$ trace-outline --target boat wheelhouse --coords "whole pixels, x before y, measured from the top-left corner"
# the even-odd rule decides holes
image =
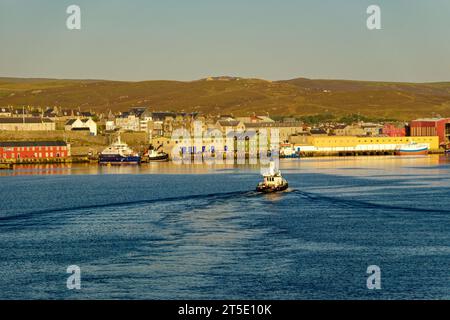
[[[281,172],[277,169],[273,160],[270,163],[269,169],[263,175],[264,181],[258,184],[256,191],[266,193],[278,192],[286,190],[288,187],[288,182],[282,177]]]

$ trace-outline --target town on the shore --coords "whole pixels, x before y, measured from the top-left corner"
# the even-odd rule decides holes
[[[179,143],[173,139],[173,132],[180,128],[192,133],[194,121],[201,122],[203,131],[217,130],[225,134],[229,132],[259,132],[264,129],[269,133],[276,130],[279,142],[279,153],[281,157],[319,156],[334,155],[385,155],[394,154],[402,145],[411,144],[426,145],[428,153],[443,153],[450,148],[450,119],[434,114],[428,118],[412,119],[408,122],[396,121],[367,121],[355,118],[350,122],[329,121],[309,121],[303,117],[272,117],[268,115],[253,114],[246,116],[211,114],[167,112],[157,111],[150,107],[131,107],[128,111],[100,113],[92,111],[82,111],[78,108],[66,109],[58,107],[6,106],[0,108],[0,163],[32,163],[86,161],[94,158],[113,142],[119,132],[123,141],[136,151],[142,153],[150,146],[156,146],[161,151],[170,154],[174,144]],[[200,152],[206,151],[204,146]]]

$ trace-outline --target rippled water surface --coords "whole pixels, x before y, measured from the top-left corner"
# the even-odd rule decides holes
[[[412,158],[380,157],[303,159],[282,162],[283,173],[290,183],[290,189],[282,194],[260,195],[253,191],[260,179],[258,167],[208,167],[155,164],[138,168],[98,168],[94,166],[51,167],[18,167],[15,171],[0,171],[0,299],[71,298],[191,299],[391,299],[450,298],[450,162],[445,157],[431,156]],[[66,288],[66,268],[70,265],[80,265],[82,274],[82,290],[72,292]],[[382,271],[382,290],[370,292],[366,287],[368,265],[379,265]]]

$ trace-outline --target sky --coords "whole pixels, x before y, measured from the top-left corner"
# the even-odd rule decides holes
[[[450,0],[194,0],[0,0],[0,76],[19,77],[44,77],[73,79],[150,80],[190,80],[223,75],[274,80],[302,77],[318,79],[346,79],[419,82],[450,81]],[[66,26],[67,7],[74,4],[81,7],[81,30],[68,30]],[[382,30],[368,30],[366,23],[368,5],[380,5]]]

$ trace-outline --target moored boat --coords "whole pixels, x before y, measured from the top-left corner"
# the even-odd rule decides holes
[[[13,169],[13,164],[9,163],[0,163],[0,170],[8,170]]]
[[[263,174],[264,181],[258,184],[256,191],[266,193],[270,193],[283,191],[288,189],[288,183],[282,176],[280,171],[275,167],[275,163],[271,160],[270,166],[267,172]]]
[[[155,149],[151,144],[150,146],[144,157],[147,161],[152,162],[164,162],[169,160],[169,155],[166,153],[158,150],[162,147],[161,146]]]
[[[100,153],[99,158],[99,164],[106,165],[112,165],[131,164],[133,165],[140,164],[141,160],[141,156],[130,148],[128,146],[126,143],[122,142],[119,134],[117,141],[112,144],[107,148]]]
[[[401,145],[399,145],[395,152],[396,155],[404,156],[407,155],[411,156],[412,155],[427,155],[429,150],[429,146],[426,144],[419,144],[414,142],[410,142],[412,143]]]
[[[292,145],[288,144],[282,144],[280,147],[280,158],[289,159],[293,159],[300,158],[300,156],[299,154]]]

